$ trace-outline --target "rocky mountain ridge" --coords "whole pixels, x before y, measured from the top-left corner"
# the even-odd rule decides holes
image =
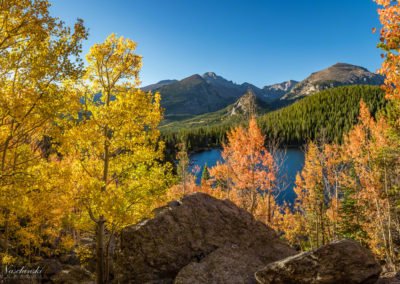
[[[217,111],[223,109],[231,104],[235,103],[239,98],[250,91],[260,100],[269,106],[268,109],[277,109],[283,106],[290,104],[299,99],[323,90],[345,85],[379,85],[383,84],[383,77],[377,74],[373,73],[362,67],[344,63],[338,63],[325,69],[313,73],[303,81],[299,82],[292,80],[259,88],[256,86],[247,82],[240,84],[228,80],[212,72],[207,72],[202,75],[195,74],[179,81],[175,80],[167,80],[161,81],[156,84],[143,87],[142,89],[161,92],[162,99],[161,104],[165,109],[165,118],[169,121],[177,121],[189,119],[195,116]]]
[[[277,100],[278,100],[284,95],[292,90],[299,82],[294,80],[290,80],[281,83],[275,84],[269,86],[265,86],[261,89],[264,91],[264,96],[265,100],[271,103]]]
[[[178,81],[179,80],[171,79],[173,80],[167,79],[166,80],[162,80],[157,83],[149,85],[140,88],[145,91],[151,91],[159,88],[163,86],[165,86]]]
[[[382,85],[384,82],[384,77],[375,73],[373,73],[362,67],[344,63],[338,63],[327,68],[317,72],[312,73],[309,77],[295,85],[293,89],[279,99],[281,100],[292,101],[315,93],[323,90],[346,85]]]

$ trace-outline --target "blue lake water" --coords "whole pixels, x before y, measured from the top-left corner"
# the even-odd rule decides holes
[[[301,171],[304,165],[304,154],[301,150],[297,149],[290,148],[285,150],[286,152],[285,158],[283,160],[283,169],[281,175],[285,176],[286,184],[285,189],[279,195],[277,199],[278,203],[282,204],[284,201],[292,203],[296,196],[293,190],[295,179],[298,172]],[[213,149],[211,150],[202,152],[191,155],[190,159],[191,161],[192,167],[199,166],[200,170],[197,174],[197,182],[199,183],[201,178],[201,174],[203,170],[204,164],[207,163],[208,169],[216,165],[217,161],[222,161],[221,153],[221,149]]]

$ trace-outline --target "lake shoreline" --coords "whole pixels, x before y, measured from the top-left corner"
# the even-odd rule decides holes
[[[292,148],[286,147],[288,148],[278,149],[278,151],[285,151],[286,153],[283,158],[283,166],[281,174],[281,178],[285,179],[286,189],[284,193],[278,197],[278,203],[283,205],[283,202],[292,203],[296,196],[293,189],[295,184],[296,175],[303,169],[305,157],[303,151],[296,147]],[[190,154],[191,169],[198,167],[198,169],[195,174],[196,178],[196,183],[200,185],[201,179],[202,170],[204,167],[205,163],[207,163],[208,168],[212,168],[214,166],[219,162],[223,160],[221,155],[222,147],[216,148],[208,148],[208,151],[206,150]]]
[[[222,146],[218,146],[214,147],[205,147],[193,149],[190,149],[188,152],[189,155],[200,154],[198,153],[206,152],[214,150],[223,150]],[[303,151],[303,149],[305,145],[282,145],[282,146],[278,148],[283,150],[288,149]]]

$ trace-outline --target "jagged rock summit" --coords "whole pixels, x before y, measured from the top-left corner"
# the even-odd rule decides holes
[[[252,90],[253,89],[249,89],[248,92],[238,99],[235,103],[230,106],[229,113],[230,116],[240,115],[245,116],[256,115],[270,108],[270,106],[256,96]]]
[[[122,231],[120,249],[116,261],[115,275],[118,283],[174,283],[228,283],[255,283],[254,273],[267,264],[294,254],[297,252],[279,238],[274,231],[263,223],[254,219],[248,212],[238,207],[229,200],[219,200],[204,193],[196,193],[185,196],[179,200],[168,203],[165,207],[158,209],[153,219],[143,221],[135,225],[127,227]]]
[[[261,89],[265,90],[276,91],[281,91],[285,93],[291,91],[292,88],[299,82],[294,80],[289,80],[287,81],[267,86],[265,86]]]
[[[264,100],[267,102],[273,102],[280,99],[283,96],[291,91],[299,82],[294,80],[290,80],[284,82],[267,86],[264,86],[262,89],[264,93]]]

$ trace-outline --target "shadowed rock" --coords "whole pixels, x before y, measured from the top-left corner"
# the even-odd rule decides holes
[[[324,283],[346,283],[350,284],[355,283],[374,283],[377,281],[381,271],[381,267],[377,263],[373,257],[372,253],[353,240],[343,239],[345,240],[336,241],[312,251],[301,253],[270,264],[256,273],[256,280],[262,284],[266,283],[287,284]]]
[[[266,265],[261,262],[259,258],[255,257],[253,253],[234,245],[233,245],[220,248],[212,252],[199,262],[192,262],[180,270],[180,271],[175,279],[175,284],[197,283],[232,283],[255,284],[257,283],[254,277],[254,271],[262,268]]]
[[[155,217],[126,228],[122,231],[120,249],[117,255],[115,273],[117,283],[172,283],[182,269],[182,271],[176,283],[202,283],[202,280],[187,277],[191,272],[200,269],[208,274],[205,281],[213,280],[213,283],[237,283],[235,279],[239,276],[248,281],[254,281],[254,271],[267,264],[294,254],[297,252],[281,240],[273,230],[261,222],[256,220],[246,211],[238,207],[228,200],[219,200],[204,193],[194,193],[157,210]],[[225,274],[218,276],[221,280],[216,280],[217,274]],[[209,268],[215,264],[214,270]],[[196,277],[201,277],[197,272]]]

